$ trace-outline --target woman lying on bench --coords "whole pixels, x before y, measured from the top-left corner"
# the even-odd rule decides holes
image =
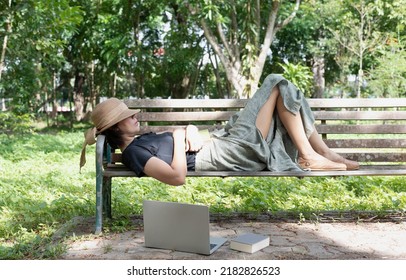
[[[179,185],[184,184],[187,171],[208,171],[212,170],[247,171],[258,171],[265,170],[276,171],[301,170],[305,172],[311,170],[318,171],[327,170],[352,170],[360,168],[358,163],[344,158],[328,148],[316,130],[313,114],[303,94],[291,83],[279,75],[269,75],[258,90],[243,109],[230,118],[224,129],[212,133],[209,142],[203,142],[196,126],[192,125],[169,132],[159,133],[147,133],[139,136],[140,126],[137,117],[138,110],[131,110],[121,101],[115,98],[111,98],[97,105],[94,110],[91,117],[95,127],[86,132],[86,139],[81,158],[81,167],[85,161],[84,153],[86,145],[94,143],[94,139],[97,134],[105,134],[110,146],[121,149],[123,163],[140,177],[146,175],[150,176],[170,185]]]

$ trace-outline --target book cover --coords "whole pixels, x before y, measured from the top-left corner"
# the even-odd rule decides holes
[[[253,253],[262,249],[268,246],[269,246],[270,239],[269,236],[266,236],[258,234],[251,233],[247,233],[239,236],[231,241],[230,244],[230,248],[236,250],[249,253]]]

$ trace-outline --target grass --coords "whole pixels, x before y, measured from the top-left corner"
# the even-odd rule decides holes
[[[87,155],[88,163],[79,174],[79,159],[83,136],[83,131],[49,131],[45,133],[34,133],[22,135],[0,135],[0,259],[57,259],[65,250],[66,240],[57,240],[53,238],[57,230],[73,218],[78,216],[93,217],[95,212],[95,192],[94,147],[88,147]],[[291,178],[188,178],[185,185],[178,187],[167,186],[149,178],[138,179],[130,178],[114,178],[112,192],[114,221],[107,224],[109,231],[119,231],[128,229],[131,225],[128,217],[142,213],[142,199],[153,199],[204,204],[209,206],[212,213],[252,212],[256,213],[285,211],[296,213],[298,218],[303,217],[303,213],[314,213],[326,211],[406,211],[406,186],[404,177],[347,177],[345,178],[307,178],[303,179]]]

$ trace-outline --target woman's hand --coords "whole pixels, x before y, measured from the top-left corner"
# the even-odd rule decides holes
[[[186,151],[195,152],[199,151],[202,148],[203,144],[203,140],[199,132],[197,127],[193,125],[188,125],[186,128],[186,145],[185,149]]]

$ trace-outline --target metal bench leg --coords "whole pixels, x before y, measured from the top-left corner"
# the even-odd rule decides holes
[[[111,188],[112,178],[110,177],[104,177],[103,180],[103,188],[102,192],[103,204],[103,209],[104,209],[103,213],[106,214],[107,217],[111,219],[112,218],[111,203]]]
[[[95,230],[95,234],[100,234],[102,230],[103,210],[102,198],[103,184],[103,179],[101,174],[97,174],[96,179],[96,211]]]
[[[96,219],[95,234],[100,234],[102,231],[103,217],[105,213],[108,218],[112,218],[111,203],[111,185],[112,177],[104,177],[96,180]]]

